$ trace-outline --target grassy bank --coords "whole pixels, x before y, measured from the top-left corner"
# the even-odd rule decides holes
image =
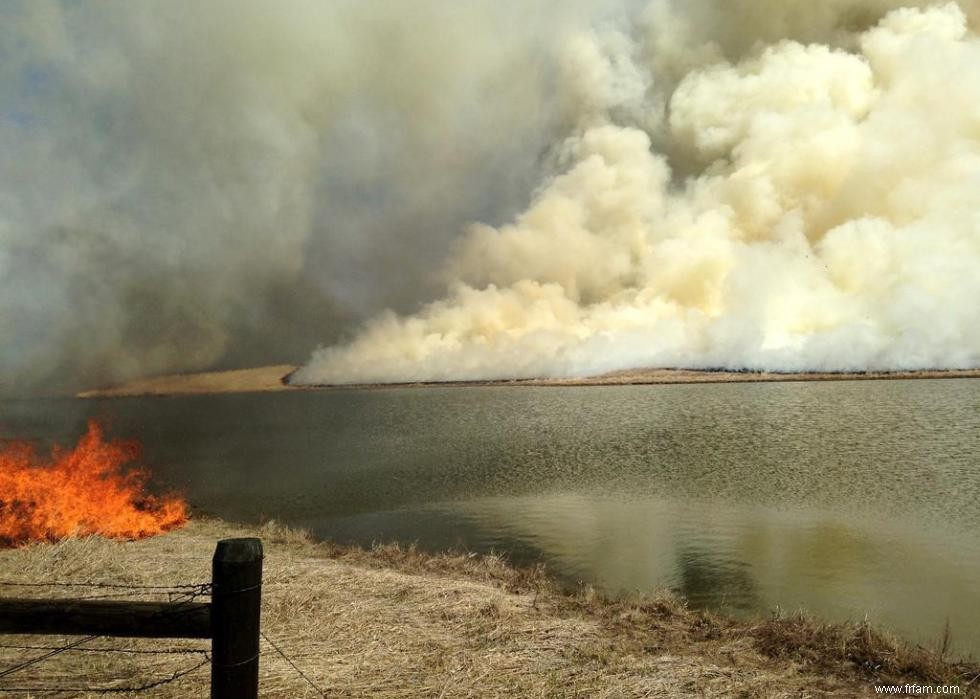
[[[980,667],[945,659],[940,652],[906,647],[862,625],[822,625],[797,617],[747,623],[689,610],[668,595],[629,600],[609,600],[589,590],[574,595],[560,592],[540,570],[518,570],[493,557],[423,554],[408,548],[384,547],[368,550],[314,543],[302,533],[269,524],[259,530],[211,520],[196,520],[182,530],[139,542],[115,542],[91,537],[0,552],[0,580],[7,582],[67,581],[145,585],[183,584],[209,581],[210,559],[216,539],[231,536],[261,536],[266,548],[263,630],[330,697],[522,697],[575,696],[604,697],[733,696],[756,697],[869,696],[873,683],[959,684],[967,696]],[[129,687],[148,684],[201,663],[202,655],[98,653],[73,650],[0,680],[0,687]],[[319,695],[269,645],[262,646],[261,691],[265,697],[311,697]],[[149,593],[114,592],[114,588],[0,587],[0,594],[26,596],[126,594],[125,599],[160,599]],[[150,697],[207,696],[207,665],[197,671],[151,690]],[[81,647],[124,647],[141,651],[206,647],[199,641],[138,641],[98,639]],[[0,670],[45,651],[0,648]],[[62,645],[66,639],[42,637],[0,637],[2,645]]]

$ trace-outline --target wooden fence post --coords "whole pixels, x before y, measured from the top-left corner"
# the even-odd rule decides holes
[[[211,608],[212,654],[211,699],[258,699],[258,683],[262,566],[263,554],[261,541],[255,537],[220,540],[213,556],[212,600]]]

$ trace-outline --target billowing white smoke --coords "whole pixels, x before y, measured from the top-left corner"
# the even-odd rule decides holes
[[[836,370],[980,366],[980,41],[970,27],[976,3],[849,2],[657,1],[647,8],[641,30],[585,33],[568,43],[565,78],[577,85],[579,130],[562,148],[562,170],[539,189],[528,209],[507,226],[472,226],[447,265],[448,293],[410,316],[386,313],[370,322],[347,344],[320,349],[293,380],[302,384],[587,375],[620,368],[653,366]]]

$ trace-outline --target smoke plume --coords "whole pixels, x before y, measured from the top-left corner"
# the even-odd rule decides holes
[[[527,209],[505,225],[473,225],[455,246],[444,272],[448,292],[411,315],[381,314],[348,343],[318,350],[294,379],[298,384],[571,376],[642,366],[713,367],[783,370],[875,370],[978,366],[980,360],[980,43],[971,25],[976,3],[653,1],[630,25],[580,35],[566,43],[563,59],[580,107],[575,130],[558,148],[558,169],[536,192]]]
[[[309,383],[580,375],[639,365],[843,369],[976,366],[980,361],[980,50],[975,32],[980,4],[890,0],[573,0],[441,2],[214,0],[99,1],[11,0],[0,12],[0,393],[50,392],[156,373],[299,360],[325,342],[294,380]]]
[[[593,2],[543,2],[530,9],[522,2],[420,0],[412,3],[294,0],[285,5],[271,0],[172,0],[73,2],[66,0],[13,0],[0,6],[0,370],[0,393],[49,392],[163,372],[303,359],[317,343],[338,338],[359,321],[389,307],[408,311],[440,292],[442,282],[433,270],[452,240],[471,219],[502,222],[522,208],[575,104],[555,86],[555,54],[559,39],[609,12]]]

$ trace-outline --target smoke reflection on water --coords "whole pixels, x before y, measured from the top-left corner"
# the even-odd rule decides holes
[[[958,649],[980,653],[980,613],[972,603],[980,592],[980,444],[980,381],[948,380],[876,382],[578,388],[436,388],[69,402],[10,402],[0,406],[0,435],[71,442],[90,415],[105,418],[114,434],[141,438],[149,465],[162,484],[183,488],[191,504],[226,518],[252,520],[264,515],[311,528],[320,536],[365,543],[380,540],[416,541],[425,548],[461,547],[504,552],[517,562],[544,561],[565,583],[589,582],[617,592],[669,585],[696,604],[749,615],[803,607],[826,618],[871,618],[921,642],[938,638],[948,615]]]

